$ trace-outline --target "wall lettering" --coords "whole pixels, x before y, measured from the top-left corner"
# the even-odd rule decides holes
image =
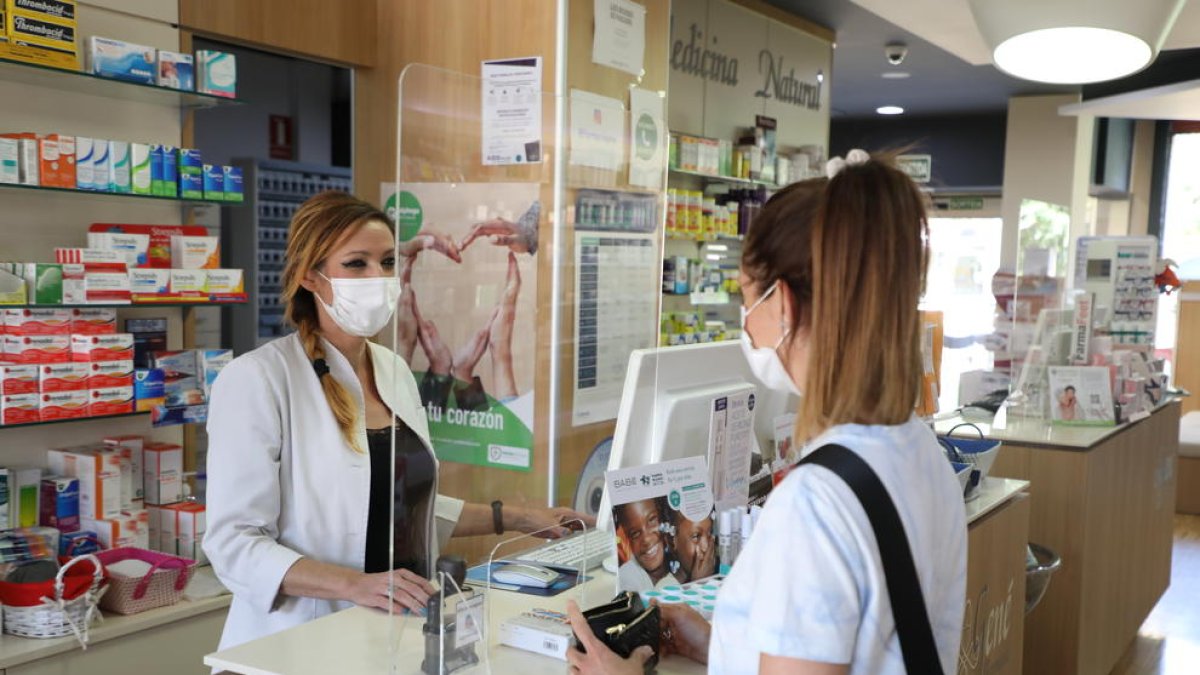
[[[681,40],[674,40],[670,62],[671,69],[735,87],[738,83],[738,59],[704,47],[703,34],[696,24],[691,23],[689,40],[686,44]],[[714,47],[717,41],[713,38]]]
[[[796,79],[794,67],[785,76],[783,56],[776,57],[767,49],[761,49],[759,56],[759,73],[763,74],[765,64],[765,80],[762,88],[755,92],[755,96],[768,99],[775,98],[781,101],[813,110],[820,110],[821,85]]]

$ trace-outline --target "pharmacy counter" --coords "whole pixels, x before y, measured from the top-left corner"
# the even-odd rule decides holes
[[[419,673],[424,650],[421,618],[390,617],[380,611],[354,608],[203,658],[205,665],[245,675],[295,675]],[[967,505],[970,533],[968,596],[988,605],[980,615],[996,614],[993,605],[1004,602],[1004,597],[990,598],[987,585],[1016,593],[1018,608],[1024,591],[1024,534],[1028,526],[1028,502],[1022,498],[1027,483],[1015,480],[988,480],[978,497]],[[490,672],[529,675],[561,675],[566,669],[565,662],[497,644],[496,627],[507,618],[536,607],[564,611],[568,599],[574,599],[585,608],[611,599],[615,585],[612,575],[597,569],[593,580],[550,599],[493,590],[486,605],[490,663],[463,672]],[[994,642],[988,673],[1020,673],[1020,621],[1006,643]],[[704,673],[705,667],[677,656],[661,660],[658,673]],[[1014,645],[1015,654],[1001,658],[1008,645]],[[997,663],[1015,665],[1016,670],[991,667]],[[963,630],[976,626],[973,614]],[[981,624],[978,643],[983,649]]]
[[[174,605],[127,616],[110,613],[91,627],[89,645],[85,652],[73,637],[50,639],[23,638],[6,634],[0,637],[0,675],[61,675],[65,673],[85,675],[126,675],[131,672],[146,672],[184,674],[209,672],[200,665],[201,658],[217,643],[231,599],[230,595],[198,600],[183,600]],[[211,568],[202,568],[197,574],[211,574]]]
[[[1030,540],[1054,550],[1062,559],[1062,567],[1054,576],[1041,603],[1025,620],[1024,672],[1063,675],[1108,675],[1169,583],[1172,549],[1180,407],[1177,401],[1162,405],[1145,419],[1118,427],[1098,428],[1060,427],[1033,421],[1010,422],[1004,430],[981,425],[986,436],[1004,441],[990,475],[1029,480],[1030,484]],[[936,425],[944,433],[959,420],[943,420]],[[955,434],[972,435],[975,430],[962,427]]]

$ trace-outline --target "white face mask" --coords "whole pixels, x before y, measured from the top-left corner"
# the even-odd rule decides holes
[[[331,318],[348,334],[360,337],[370,337],[376,335],[391,319],[401,292],[400,279],[390,276],[362,278],[341,278],[331,279],[318,271],[331,285],[333,294],[332,306],[324,301],[319,294],[313,293]]]
[[[790,333],[790,329],[785,327],[783,333],[773,348],[761,347],[755,348],[746,328],[746,318],[757,308],[777,289],[778,281],[748,309],[741,307],[741,346],[752,372],[768,389],[791,393],[800,397],[799,390],[778,354],[778,349]]]

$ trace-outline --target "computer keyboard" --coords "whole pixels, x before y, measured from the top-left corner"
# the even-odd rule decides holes
[[[551,541],[542,546],[515,556],[517,560],[549,566],[576,569],[591,570],[601,565],[604,559],[614,554],[615,541],[613,533],[594,529],[586,532],[577,533],[562,539]]]

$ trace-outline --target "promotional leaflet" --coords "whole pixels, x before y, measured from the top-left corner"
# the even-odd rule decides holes
[[[542,162],[542,93],[542,67],[541,57],[482,61],[482,147],[481,154],[484,165],[500,165],[538,163]]]
[[[703,457],[691,457],[662,463],[605,472],[606,482],[613,506],[613,519],[616,529],[618,560],[618,591],[644,591],[678,585],[712,576],[719,569],[718,549],[714,531],[714,503],[710,487],[707,463]]]
[[[624,139],[625,111],[622,101],[573,88],[570,92],[570,148],[569,161],[571,165],[589,167],[617,172],[625,155],[623,145]]]
[[[1110,380],[1109,367],[1048,366],[1051,420],[1056,424],[1084,426],[1107,426],[1116,424]]]
[[[659,190],[662,186],[666,161],[665,142],[667,138],[664,109],[664,97],[658,92],[637,88],[630,88],[630,132],[629,183],[634,186],[643,187],[652,190]]]
[[[595,27],[593,40],[592,61],[598,64],[612,67],[637,76],[642,75],[644,63],[646,7],[630,0],[594,0],[594,11]]]
[[[712,493],[718,509],[723,510],[746,505],[749,493],[751,458],[755,442],[753,430],[754,425],[755,389],[754,385],[745,385],[744,389],[735,394],[722,396],[713,399],[710,406],[711,413],[708,455],[708,463],[713,468]]]
[[[414,242],[414,256],[399,262],[407,267],[397,312],[396,351],[412,367],[427,416],[431,441],[440,460],[522,471],[531,471],[533,458],[534,390],[538,232],[542,211],[538,183],[404,183],[398,187],[397,231],[403,256],[405,242]]]

